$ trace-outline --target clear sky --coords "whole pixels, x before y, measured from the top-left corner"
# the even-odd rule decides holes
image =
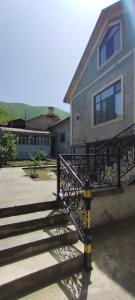
[[[77,67],[99,15],[102,9],[117,1],[109,0],[0,0],[0,101],[24,103],[35,105],[49,105],[58,107],[65,110],[69,110],[69,106],[63,103],[63,99]]]

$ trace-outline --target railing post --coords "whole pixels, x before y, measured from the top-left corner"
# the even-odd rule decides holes
[[[91,188],[90,190],[88,179],[85,183],[84,196],[85,203],[84,220],[85,234],[84,251],[84,266],[86,270],[86,271],[90,271],[92,269],[91,264],[92,247],[91,245],[92,241],[91,234],[91,205],[92,197]]]
[[[60,199],[60,158],[58,153],[57,158],[57,201],[61,200]]]
[[[117,165],[118,179],[118,187],[121,188],[121,167],[120,163],[121,155],[121,150],[120,152],[121,148],[120,150],[120,145],[118,145],[118,152],[117,156],[118,154],[117,161]]]

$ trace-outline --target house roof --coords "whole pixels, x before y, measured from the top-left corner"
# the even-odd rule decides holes
[[[70,116],[69,116],[64,119],[51,126],[51,128],[55,127],[60,124],[68,120],[69,118],[70,120]]]
[[[60,120],[59,116],[55,114],[51,115],[48,114],[44,115],[40,115],[36,117],[30,119],[26,121],[28,123],[30,121],[35,120],[41,117],[45,117],[58,120],[59,119]]]
[[[41,131],[31,130],[16,128],[4,127],[0,127],[0,133],[7,133],[5,132],[11,133],[18,134],[16,133],[21,134],[26,134],[31,135],[29,134],[44,135],[48,135],[52,133],[49,131]]]
[[[124,11],[124,6],[122,5],[122,1],[119,1],[115,3],[102,10],[96,24],[88,43],[75,73],[68,89],[63,101],[66,103],[70,103],[71,98],[74,91],[77,86],[80,79],[86,67],[88,62],[96,47],[97,41],[105,25],[107,25],[108,22],[111,16],[119,14]]]

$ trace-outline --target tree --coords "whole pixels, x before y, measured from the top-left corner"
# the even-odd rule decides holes
[[[1,135],[0,142],[0,163],[1,167],[2,165],[7,163],[7,161],[15,159],[16,155],[16,136],[12,134],[8,133],[5,133],[2,137]]]

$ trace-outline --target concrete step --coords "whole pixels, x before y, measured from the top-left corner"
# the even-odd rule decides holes
[[[55,234],[57,229],[57,235],[51,235],[53,230],[51,230],[45,233],[44,234],[45,237],[43,239],[35,240],[31,242],[23,243],[27,240],[26,239],[25,235],[22,239],[22,244],[18,245],[13,244],[15,245],[12,247],[10,247],[10,241],[8,241],[8,248],[6,248],[2,250],[0,250],[0,266],[11,263],[15,261],[39,254],[40,253],[51,250],[52,249],[76,243],[78,240],[78,235],[76,231],[74,230],[69,230],[69,229],[65,227],[65,229],[63,226],[63,231],[68,231],[65,233],[61,234],[61,228],[56,228],[55,230]],[[14,238],[14,242],[16,242],[15,237]],[[11,240],[9,239],[11,238],[7,239],[5,240]],[[28,237],[27,235],[27,239],[28,241]],[[1,245],[1,240],[0,243]]]
[[[67,224],[69,221],[69,215],[61,210],[57,211],[53,210],[55,211],[47,211],[40,213],[35,213],[27,215],[13,217],[5,218],[0,220],[0,239],[6,238],[12,236],[25,233],[50,227],[51,226],[55,226]]]
[[[67,246],[55,249],[49,252],[44,253],[9,265],[0,268],[0,299],[3,300],[14,300],[18,298],[40,289],[58,281],[73,273],[81,271],[83,269],[84,261],[84,256],[77,246],[78,245],[72,246]]]
[[[22,214],[27,214],[29,213],[41,211],[48,210],[56,209],[58,206],[56,199],[55,201],[51,201],[35,203],[31,204],[15,206],[11,207],[1,208],[0,211],[0,218],[11,217],[9,216],[14,216]]]

